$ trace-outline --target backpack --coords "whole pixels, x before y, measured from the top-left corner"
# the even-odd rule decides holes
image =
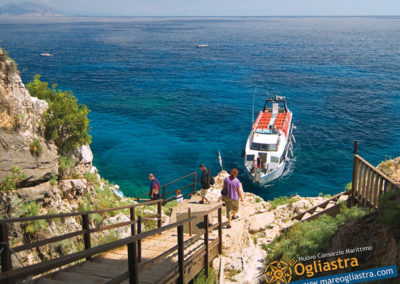
[[[212,175],[210,173],[210,185],[214,185],[215,183],[215,181]]]

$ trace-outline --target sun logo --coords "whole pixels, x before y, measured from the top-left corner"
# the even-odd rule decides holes
[[[286,284],[290,283],[290,282],[292,278],[292,271],[291,267],[296,263],[296,260],[292,259],[288,265],[286,262],[280,261],[275,261],[271,263],[267,266],[265,270],[264,277],[267,283],[282,284],[280,283]]]

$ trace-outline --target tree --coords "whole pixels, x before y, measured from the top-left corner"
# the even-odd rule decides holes
[[[57,90],[55,84],[52,85],[51,90],[48,86],[48,83],[40,81],[40,75],[36,75],[33,81],[27,84],[27,87],[31,95],[45,100],[49,103],[49,107],[43,116],[43,119],[45,127],[45,133],[46,139],[54,141],[58,148],[60,154],[66,154],[77,147],[84,144],[89,144],[91,141],[89,122],[88,116],[89,110],[85,105],[77,103],[78,101],[71,91],[65,91]]]

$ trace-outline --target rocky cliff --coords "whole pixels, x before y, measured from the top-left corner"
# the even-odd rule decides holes
[[[0,214],[1,218],[43,215],[95,209],[99,209],[105,206],[116,207],[133,202],[129,199],[122,199],[114,194],[113,186],[99,176],[96,168],[92,165],[93,155],[88,145],[82,145],[66,157],[60,157],[56,146],[52,142],[45,139],[42,121],[43,114],[48,108],[47,102],[31,96],[22,82],[13,59],[9,58],[4,50],[0,49]],[[22,244],[81,229],[80,218],[65,218],[46,221],[38,221],[17,223],[10,228],[9,239],[13,247]],[[22,265],[35,263],[41,260],[48,259],[74,251],[79,248],[78,239],[59,242],[55,247],[43,246],[39,249],[13,254],[13,265],[17,267]],[[128,217],[121,213],[114,215],[102,215],[90,220],[91,226],[127,221]],[[94,244],[99,243],[116,234],[123,237],[126,232],[124,230],[117,232],[110,232],[94,235]],[[59,165],[62,159],[69,161],[63,165]]]
[[[1,48],[0,51],[0,182],[11,173],[11,169],[16,166],[20,168],[26,177],[21,182],[26,185],[34,185],[50,179],[53,176],[57,174],[58,164],[58,160],[57,149],[54,144],[44,140],[41,122],[42,113],[48,108],[47,102],[30,96],[20,78],[15,64]],[[40,155],[33,153],[32,148],[35,143],[41,148]]]

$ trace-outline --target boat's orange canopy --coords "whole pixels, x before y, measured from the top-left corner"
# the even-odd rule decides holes
[[[259,131],[267,130],[269,129],[269,125],[272,117],[272,113],[268,110],[264,111],[262,111],[258,114],[257,118],[252,127],[252,130],[261,130]],[[284,132],[285,136],[287,136],[287,134],[289,127],[291,116],[291,112],[287,112],[283,111],[285,112],[277,113],[274,123],[275,128]]]

